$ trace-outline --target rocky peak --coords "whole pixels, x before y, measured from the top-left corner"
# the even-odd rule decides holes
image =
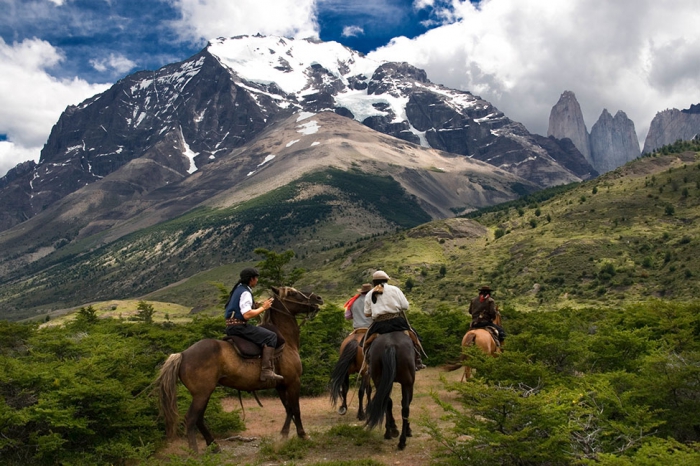
[[[592,165],[598,172],[603,173],[610,171],[640,156],[639,143],[636,134],[634,124],[623,111],[618,111],[614,117],[604,108],[599,118],[591,130],[590,138]]]
[[[552,109],[550,113],[548,130],[547,135],[560,139],[568,138],[583,155],[588,162],[592,163],[589,138],[588,133],[580,106],[574,93],[567,90],[562,93],[559,100]]]
[[[700,104],[696,104],[685,110],[669,109],[657,113],[651,123],[649,131],[645,140],[643,151],[645,153],[649,153],[665,145],[672,144],[678,140],[690,140],[700,133]]]

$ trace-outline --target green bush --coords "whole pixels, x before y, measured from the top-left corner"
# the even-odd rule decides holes
[[[470,464],[480,465],[499,464],[537,465],[546,464],[602,464],[615,465],[698,464],[700,457],[700,350],[700,303],[682,304],[655,301],[621,309],[586,309],[524,314],[511,311],[509,315],[509,336],[505,352],[495,359],[471,348],[466,352],[476,376],[466,383],[447,385],[458,393],[461,406],[437,400],[455,427],[450,431],[435,423],[429,424],[429,433],[445,447],[436,463],[445,465]]]

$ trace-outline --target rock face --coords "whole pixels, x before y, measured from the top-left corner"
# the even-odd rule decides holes
[[[682,110],[674,109],[668,109],[657,113],[651,123],[650,128],[644,143],[643,153],[649,153],[665,145],[671,144],[679,140],[690,140],[700,133],[700,104],[696,104],[687,109]]]
[[[147,158],[161,168],[151,181],[140,179],[137,187],[129,190],[127,182],[118,190],[120,202],[188,176],[220,157],[246,144],[273,125],[295,113],[333,112],[354,119],[373,129],[419,145],[481,160],[544,187],[583,180],[590,170],[576,172],[557,161],[570,158],[564,149],[548,143],[543,145],[518,122],[514,122],[488,102],[468,92],[454,90],[429,82],[425,72],[408,64],[376,62],[337,43],[258,36],[214,40],[192,58],[152,71],[141,71],[126,77],[104,92],[66,110],[54,126],[37,165],[0,181],[0,232],[39,213],[67,195],[110,174],[137,158]]]
[[[555,138],[560,141],[570,140],[583,156],[595,173],[604,173],[612,170],[640,156],[639,144],[633,123],[623,111],[618,111],[614,117],[605,109],[588,134],[580,107],[573,92],[565,91],[550,113],[548,136]],[[579,170],[583,169],[575,157],[568,162],[570,167],[579,164]]]
[[[598,120],[591,129],[590,140],[592,164],[598,172],[603,173],[613,170],[640,156],[639,143],[636,134],[634,124],[623,111],[618,111],[614,117],[604,108]]]
[[[588,162],[592,164],[592,159],[590,147],[589,136],[580,106],[573,92],[569,91],[564,91],[550,113],[548,130],[547,135],[559,139],[569,138]]]

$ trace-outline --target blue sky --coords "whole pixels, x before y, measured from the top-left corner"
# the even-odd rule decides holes
[[[152,69],[187,58],[205,47],[207,39],[257,33],[300,38],[311,37],[337,41],[378,59],[409,62],[425,70],[432,81],[478,94],[533,132],[546,135],[549,111],[565,89],[577,93],[589,131],[604,107],[612,113],[622,109],[633,119],[641,142],[655,113],[666,108],[686,108],[700,100],[700,11],[695,0],[569,0],[565,1],[531,0],[325,0],[0,0],[0,176],[15,164],[28,159],[38,160],[40,150],[63,109],[102,91],[121,78],[137,70]]]

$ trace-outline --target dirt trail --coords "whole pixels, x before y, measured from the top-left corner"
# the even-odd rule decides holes
[[[436,368],[429,368],[418,372],[410,416],[413,436],[407,440],[407,448],[403,451],[396,450],[398,439],[382,440],[381,447],[355,447],[349,451],[347,445],[329,444],[310,449],[302,458],[287,462],[298,466],[333,460],[372,459],[386,465],[428,466],[434,453],[438,446],[421,424],[421,419],[426,417],[447,425],[439,419],[444,413],[431,397],[431,391],[438,393],[441,400],[457,405],[455,393],[446,391],[440,379],[442,375],[448,382],[458,382],[461,376],[461,371],[445,373]],[[259,455],[261,441],[282,442],[279,434],[285,416],[283,408],[278,398],[261,398],[262,409],[251,399],[244,399],[247,429],[238,434],[243,437],[256,439],[250,442],[218,440],[222,450],[219,464],[242,464],[269,465],[286,464],[282,461],[262,461]],[[302,398],[300,402],[303,425],[312,440],[337,425],[363,426],[356,418],[358,405],[357,390],[352,390],[348,398],[348,413],[341,417],[331,405],[328,395]],[[177,439],[158,455],[162,457],[172,454],[182,455],[186,445],[185,439]],[[395,384],[392,396],[394,403],[394,413],[400,428],[400,387]],[[240,409],[238,399],[233,397],[224,400],[224,410]],[[384,435],[383,426],[374,430],[379,439]],[[206,445],[199,435],[199,447],[202,452]],[[292,423],[290,439],[296,434]]]

